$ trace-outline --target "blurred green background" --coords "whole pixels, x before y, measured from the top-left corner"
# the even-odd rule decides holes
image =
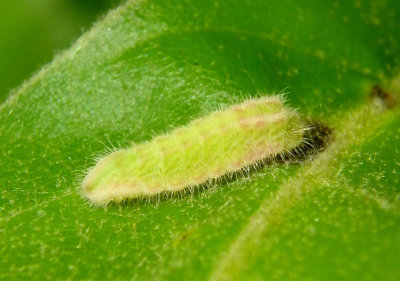
[[[27,79],[43,65],[51,61],[53,56],[70,46],[73,41],[75,40],[109,9],[114,7],[122,0],[0,0],[0,102],[4,101],[13,89],[19,86],[23,81]]]

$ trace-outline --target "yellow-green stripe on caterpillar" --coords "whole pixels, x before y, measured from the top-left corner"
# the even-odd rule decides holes
[[[127,149],[116,151],[100,159],[94,167],[90,169],[82,184],[84,193],[93,203],[101,205],[112,201],[117,202],[130,198],[154,195],[168,191],[172,192],[199,185],[254,164],[260,160],[288,152],[301,144],[306,128],[305,123],[296,111],[286,106],[281,96],[270,96],[245,101],[240,104],[233,105],[223,110],[213,112],[208,115],[194,120],[185,126],[176,129],[169,133],[155,137],[150,141],[134,145]]]

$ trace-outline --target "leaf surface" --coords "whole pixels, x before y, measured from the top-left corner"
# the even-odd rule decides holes
[[[398,280],[400,272],[397,262],[400,258],[399,191],[399,109],[376,108],[370,96],[373,86],[378,85],[396,96],[400,90],[400,7],[398,1],[340,1],[327,3],[314,0],[300,1],[204,1],[129,1],[112,12],[78,40],[74,46],[57,57],[0,106],[0,169],[1,173],[0,224],[0,279],[77,280],[101,279],[142,280]],[[101,208],[91,206],[80,194],[80,182],[86,170],[94,164],[94,159],[112,147],[145,141],[232,102],[283,90],[287,90],[288,103],[308,119],[321,121],[333,129],[333,141],[324,152],[300,164],[273,164],[247,176],[184,196],[167,199],[158,203],[134,202]]]

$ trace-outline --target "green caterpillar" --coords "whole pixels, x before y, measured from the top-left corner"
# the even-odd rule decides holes
[[[128,198],[154,195],[167,191],[172,192],[199,185],[227,174],[237,171],[255,163],[260,160],[290,151],[299,145],[302,141],[306,126],[299,114],[285,105],[282,96],[272,96],[249,100],[239,104],[233,105],[224,110],[214,112],[201,118],[191,121],[188,125],[178,128],[167,134],[158,136],[147,142],[136,144],[129,148],[114,152],[102,158],[98,162],[89,172],[82,184],[84,193],[93,203],[101,205],[111,201],[118,202]]]

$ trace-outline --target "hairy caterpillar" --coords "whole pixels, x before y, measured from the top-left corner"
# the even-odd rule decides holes
[[[285,105],[282,96],[272,96],[249,100],[239,104],[233,105],[224,110],[217,111],[198,119],[191,121],[188,125],[178,128],[167,134],[158,136],[147,142],[136,144],[127,149],[114,152],[102,158],[98,162],[89,172],[82,184],[84,193],[94,204],[106,204],[111,201],[118,202],[128,198],[133,198],[145,195],[153,195],[168,191],[178,191],[192,186],[196,186],[229,173],[237,171],[267,157],[275,156],[290,151],[302,143],[304,133],[307,128],[299,114]]]

